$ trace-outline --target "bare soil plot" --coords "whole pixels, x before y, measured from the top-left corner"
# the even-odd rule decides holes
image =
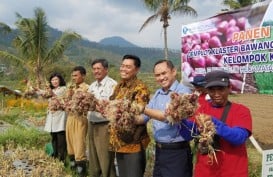
[[[232,101],[243,104],[249,108],[250,108],[252,114],[253,122],[253,135],[255,139],[256,139],[263,150],[269,149],[273,149],[273,95],[251,94],[235,94],[237,95],[232,95],[228,98]]]

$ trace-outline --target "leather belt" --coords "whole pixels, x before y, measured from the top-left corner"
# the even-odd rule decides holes
[[[181,149],[188,148],[189,146],[189,142],[185,141],[183,141],[181,142],[166,143],[162,143],[156,142],[156,147],[162,149]]]

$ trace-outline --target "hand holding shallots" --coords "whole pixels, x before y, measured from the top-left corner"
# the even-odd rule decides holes
[[[96,105],[97,101],[94,95],[88,92],[78,91],[76,91],[73,95],[71,100],[65,102],[65,109],[66,111],[74,113],[80,115],[87,115],[88,110],[89,111],[93,111],[96,109]]]
[[[48,85],[45,90],[39,90],[40,92],[42,97],[45,98],[50,98],[54,96],[54,94],[52,90]]]
[[[143,111],[144,110],[144,106],[142,106],[136,103],[123,99],[119,99],[121,100],[109,100],[111,101],[104,100],[100,101],[98,107],[97,105],[97,110],[106,118],[111,121],[110,122],[109,126],[117,131],[117,136],[125,142],[129,143],[133,139],[133,135],[136,129],[135,118],[136,115],[140,115]]]
[[[141,105],[134,102],[130,102],[129,100],[124,99],[121,99],[117,100],[101,100],[96,103],[98,103],[96,107],[97,111],[99,111],[103,116],[111,121],[115,121],[121,117],[125,112],[129,113],[131,116],[138,115],[139,115],[143,112],[144,108],[145,107]]]
[[[216,130],[214,123],[213,124],[211,116],[204,114],[200,114],[195,117],[199,133],[201,133],[196,137],[195,137],[198,142],[198,148],[201,154],[206,154],[208,155],[210,160],[209,163],[213,163],[213,160],[214,158],[217,164],[217,160],[215,152],[215,151],[219,149],[215,149],[213,145],[215,142]]]
[[[65,110],[65,107],[64,100],[56,96],[54,96],[50,98],[48,106],[48,109],[51,111]]]
[[[165,114],[167,119],[171,124],[178,123],[183,119],[187,118],[193,115],[196,110],[198,106],[198,96],[195,94],[179,94],[174,92],[170,94],[171,100],[171,101],[166,110],[165,109]]]

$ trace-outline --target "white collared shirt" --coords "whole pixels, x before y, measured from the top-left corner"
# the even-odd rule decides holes
[[[95,81],[90,85],[88,91],[93,94],[94,94],[96,98],[100,100],[105,99],[107,99],[107,101],[112,94],[114,89],[114,88],[117,84],[117,82],[113,79],[108,76],[106,76],[101,82]]]

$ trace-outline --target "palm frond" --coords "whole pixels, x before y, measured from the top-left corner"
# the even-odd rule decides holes
[[[10,53],[6,51],[1,51],[0,49],[0,57],[1,57],[8,60],[12,60],[16,62],[22,63],[23,65],[24,61],[22,58],[18,57],[17,56]]]
[[[232,0],[224,0],[223,3],[224,5],[229,6],[229,8],[233,9],[237,9],[240,8],[240,3],[238,1]]]
[[[34,23],[35,21],[33,28],[34,28],[33,31],[32,36],[33,34],[33,41],[35,48],[37,55],[43,57],[46,53],[48,42],[48,35],[47,28],[46,30],[47,24],[46,17],[44,12],[41,8],[37,8],[36,10],[35,8],[35,16]]]
[[[8,33],[12,31],[11,29],[7,24],[0,22],[0,28],[1,32],[6,33]]]
[[[196,16],[198,15],[195,9],[189,6],[181,5],[179,6],[175,7],[177,8],[172,9],[172,13],[175,14],[181,14],[185,15]]]
[[[155,12],[158,10],[158,7],[162,6],[162,0],[144,0],[144,3],[147,8],[152,11]]]
[[[159,19],[159,13],[155,14],[149,17],[143,24],[139,30],[140,33],[148,24],[154,22],[158,17]]]
[[[51,63],[53,62],[62,56],[65,50],[72,42],[76,40],[81,39],[81,36],[78,34],[74,32],[70,32],[66,31],[60,38],[59,40],[56,40],[52,47],[48,52],[44,59],[44,62],[47,63]]]

